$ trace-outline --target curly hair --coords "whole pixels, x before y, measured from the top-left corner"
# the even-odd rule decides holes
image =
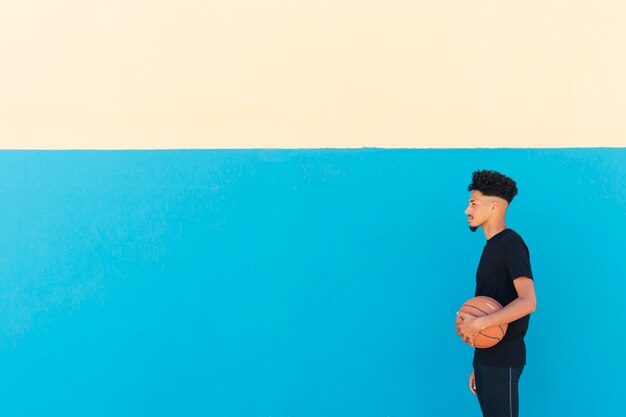
[[[476,190],[482,192],[484,195],[500,197],[504,199],[509,203],[513,200],[518,191],[516,184],[514,180],[496,171],[488,170],[479,170],[472,173],[472,182],[468,186],[468,191]]]

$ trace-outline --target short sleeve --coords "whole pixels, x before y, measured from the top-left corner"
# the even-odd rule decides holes
[[[506,251],[506,266],[512,280],[524,276],[533,279],[531,267],[529,250],[524,242],[520,237],[516,239],[512,239],[507,246]]]

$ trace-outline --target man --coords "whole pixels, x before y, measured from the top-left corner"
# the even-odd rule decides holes
[[[508,323],[507,333],[499,343],[490,348],[475,349],[472,372],[469,378],[469,389],[477,396],[484,417],[517,417],[519,408],[518,393],[518,382],[526,362],[526,351],[524,339],[529,323],[529,315],[536,309],[536,298],[528,248],[521,237],[514,231],[506,227],[505,219],[506,211],[517,191],[516,182],[499,172],[485,170],[473,172],[472,183],[467,187],[471,194],[466,212],[470,229],[474,232],[481,226],[487,240],[476,273],[476,296],[489,296],[500,302],[505,308],[486,316],[476,317],[462,312],[458,313],[462,320],[456,327],[461,339],[473,346],[473,338],[483,329],[501,324]]]

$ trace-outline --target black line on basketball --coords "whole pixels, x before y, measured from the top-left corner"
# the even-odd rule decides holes
[[[463,307],[470,307],[475,309],[481,312],[485,315],[488,315],[489,313],[477,307],[470,304],[464,304]]]
[[[490,339],[500,340],[502,339],[494,336],[490,336],[482,333],[482,332],[478,333],[482,336]]]

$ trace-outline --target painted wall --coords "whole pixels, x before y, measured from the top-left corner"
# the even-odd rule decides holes
[[[114,151],[0,152],[0,263],[0,404],[4,414],[14,416],[306,416],[479,416],[478,404],[466,387],[471,364],[472,348],[460,343],[453,327],[456,309],[473,292],[474,276],[485,235],[468,231],[464,213],[472,171],[481,168],[499,169],[517,180],[520,192],[509,209],[509,225],[524,237],[530,249],[539,301],[528,335],[529,363],[520,382],[524,416],[620,416],[625,389],[624,337],[619,324],[624,322],[626,206],[626,149],[496,150],[362,150]]]
[[[529,0],[522,3],[494,1],[330,1],[238,0],[222,1],[188,0],[56,0],[0,1],[0,149],[284,148],[368,147],[626,147],[626,83],[623,76],[626,72],[626,3],[618,0],[575,2],[564,0]]]

